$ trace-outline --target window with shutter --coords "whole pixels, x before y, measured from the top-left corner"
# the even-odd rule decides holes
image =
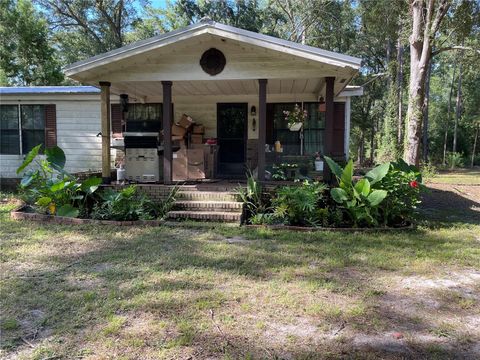
[[[57,137],[56,114],[56,104],[49,104],[44,106],[45,112],[44,110],[45,116],[45,144],[46,148],[50,148],[57,145]]]
[[[121,105],[119,104],[111,104],[111,127],[112,135],[114,138],[123,136],[122,135],[122,117],[123,117]]]

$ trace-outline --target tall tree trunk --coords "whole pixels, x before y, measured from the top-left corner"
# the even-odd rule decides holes
[[[449,0],[439,0],[437,8],[435,5],[435,0],[428,0],[427,4],[424,0],[410,0],[410,5],[412,16],[412,32],[409,40],[410,44],[410,75],[409,94],[407,116],[407,134],[406,138],[407,142],[404,151],[404,160],[408,163],[418,166],[419,162],[419,155],[420,139],[422,124],[422,110],[424,102],[425,79],[428,65],[429,67],[432,51],[432,44],[439,29],[440,24],[450,5]]]
[[[376,129],[375,122],[373,122],[372,125],[370,143],[370,165],[373,165],[374,163],[375,145],[375,139]]]
[[[358,150],[358,165],[361,166],[362,166],[364,162],[365,146],[365,135],[363,129],[361,132],[360,142]]]
[[[447,118],[445,126],[444,139],[443,155],[443,159],[442,163],[445,167],[446,163],[447,143],[448,141],[448,131],[450,122],[451,110],[451,104],[453,93],[455,78],[457,66],[457,62],[455,60],[452,78],[450,86],[449,97],[448,101],[447,114]]]
[[[397,71],[397,97],[398,106],[397,129],[397,144],[400,149],[403,147],[403,136],[404,128],[402,112],[403,102],[403,56],[404,48],[401,42],[401,32],[402,27],[400,27],[397,45],[397,64],[398,62]]]
[[[457,141],[458,125],[462,110],[462,63],[460,59],[459,68],[458,82],[457,91],[456,104],[455,121],[454,126],[453,141],[452,152],[456,152],[457,150]]]
[[[429,136],[428,132],[429,128],[429,105],[430,85],[430,81],[432,65],[431,61],[427,72],[425,84],[425,95],[423,111],[423,159],[424,163],[428,163],[429,149]]]
[[[471,160],[471,167],[475,166],[474,165],[476,149],[478,136],[479,135],[480,123],[477,123],[476,128],[476,129],[473,146]]]

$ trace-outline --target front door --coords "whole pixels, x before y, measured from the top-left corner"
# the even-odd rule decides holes
[[[218,171],[220,176],[229,177],[236,177],[245,175],[245,159],[248,115],[248,103],[217,103],[217,135],[219,148],[218,161]]]

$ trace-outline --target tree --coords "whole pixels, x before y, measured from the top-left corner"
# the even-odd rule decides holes
[[[418,165],[419,161],[420,138],[422,126],[422,115],[425,102],[425,87],[427,70],[433,57],[445,51],[454,50],[466,50],[480,52],[480,50],[470,47],[456,44],[462,43],[468,36],[473,36],[472,31],[478,32],[478,4],[472,0],[457,1],[449,0],[410,0],[410,9],[412,16],[410,41],[410,69],[409,92],[407,116],[407,124],[406,145],[404,151],[404,158],[406,162]],[[440,26],[445,23],[444,28]]]
[[[64,63],[69,63],[118,48],[126,44],[125,34],[130,31],[133,23],[139,21],[137,8],[147,5],[145,1],[140,2],[133,0],[38,0],[39,4],[43,7],[49,16],[49,20],[61,49]]]
[[[0,36],[2,40],[0,44],[0,70],[2,81],[10,85],[21,85],[25,86],[36,85],[49,85],[58,84],[64,79],[60,67],[56,53],[52,45],[46,20],[34,7],[29,0],[8,0],[0,2]]]

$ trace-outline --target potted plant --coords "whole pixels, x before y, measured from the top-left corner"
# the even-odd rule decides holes
[[[314,159],[315,171],[323,171],[324,163],[321,156],[320,152],[316,152],[314,156]]]
[[[299,131],[302,129],[303,125],[304,122],[307,117],[307,111],[302,109],[298,104],[295,104],[293,111],[283,111],[284,116],[285,114],[285,119],[287,122],[288,128],[292,131]]]

